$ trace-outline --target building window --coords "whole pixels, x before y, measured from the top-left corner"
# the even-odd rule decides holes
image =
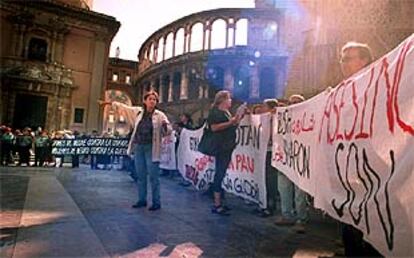
[[[48,45],[46,41],[42,39],[36,38],[32,38],[29,43],[28,54],[28,59],[33,60],[35,60],[45,62],[47,58],[47,51]]]
[[[131,84],[131,76],[130,75],[126,75],[126,76],[125,80],[126,84]]]
[[[84,115],[84,109],[80,108],[75,108],[74,115],[74,123],[83,123]]]
[[[118,74],[117,73],[113,73],[112,77],[112,81],[118,81]]]

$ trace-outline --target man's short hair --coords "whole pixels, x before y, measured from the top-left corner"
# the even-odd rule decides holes
[[[366,44],[352,41],[350,42],[348,42],[342,47],[341,52],[342,56],[344,52],[349,49],[357,49],[359,53],[359,58],[367,60],[368,65],[369,63],[373,62],[373,57],[371,48]]]

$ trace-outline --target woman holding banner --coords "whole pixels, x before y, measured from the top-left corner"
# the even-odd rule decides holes
[[[213,138],[220,143],[220,148],[218,148],[218,152],[215,156],[215,167],[216,169],[212,188],[214,195],[214,206],[211,213],[222,215],[229,215],[228,210],[222,203],[221,195],[222,193],[222,188],[221,186],[228,166],[231,160],[232,153],[236,146],[236,130],[239,123],[243,116],[244,115],[239,113],[235,116],[232,116],[229,110],[231,108],[232,102],[231,96],[229,91],[224,91],[224,90],[216,93],[213,105],[209,112],[207,123],[213,134]]]
[[[137,173],[138,193],[138,202],[131,207],[135,208],[147,207],[147,175],[149,175],[152,192],[152,206],[148,209],[152,212],[161,208],[160,195],[159,167],[161,148],[161,140],[163,135],[167,135],[171,133],[172,129],[166,115],[156,108],[159,98],[157,93],[151,90],[144,94],[143,107],[131,107],[118,102],[104,102],[100,101],[101,104],[112,104],[112,107],[125,114],[128,121],[135,124],[130,140],[127,152],[130,155],[134,155],[134,161]]]

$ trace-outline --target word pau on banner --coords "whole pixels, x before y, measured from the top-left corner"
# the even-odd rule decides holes
[[[90,154],[95,155],[127,155],[127,151],[129,139],[125,138],[85,138],[81,139],[59,139],[53,141],[52,150],[52,155],[86,155]]]
[[[395,256],[414,257],[414,93],[414,33],[397,48],[360,72],[342,82],[332,90],[324,92],[305,102],[285,108],[279,108],[274,116],[275,126],[273,130],[272,165],[282,172],[297,185],[314,197],[315,206],[327,212],[331,216],[364,232],[364,238],[368,241],[385,256]]]

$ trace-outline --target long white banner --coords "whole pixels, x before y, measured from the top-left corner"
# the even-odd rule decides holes
[[[327,212],[334,218],[354,226],[362,231],[365,239],[371,243],[385,256],[397,256],[414,257],[414,69],[414,34],[397,48],[364,70],[343,82],[329,92],[324,92],[305,102],[285,108],[279,108],[274,118],[276,123],[273,129],[272,165],[281,171],[296,184],[315,198],[315,206]]]
[[[237,146],[232,155],[232,159],[222,185],[226,191],[256,203],[261,207],[266,207],[265,161],[270,134],[270,115],[254,116],[244,116],[237,130]],[[206,189],[213,180],[215,171],[215,158],[204,155],[197,151],[197,147],[203,132],[203,128],[196,130],[189,130],[183,129],[180,138],[180,143],[178,149],[178,167],[183,177],[189,181],[198,189]]]

